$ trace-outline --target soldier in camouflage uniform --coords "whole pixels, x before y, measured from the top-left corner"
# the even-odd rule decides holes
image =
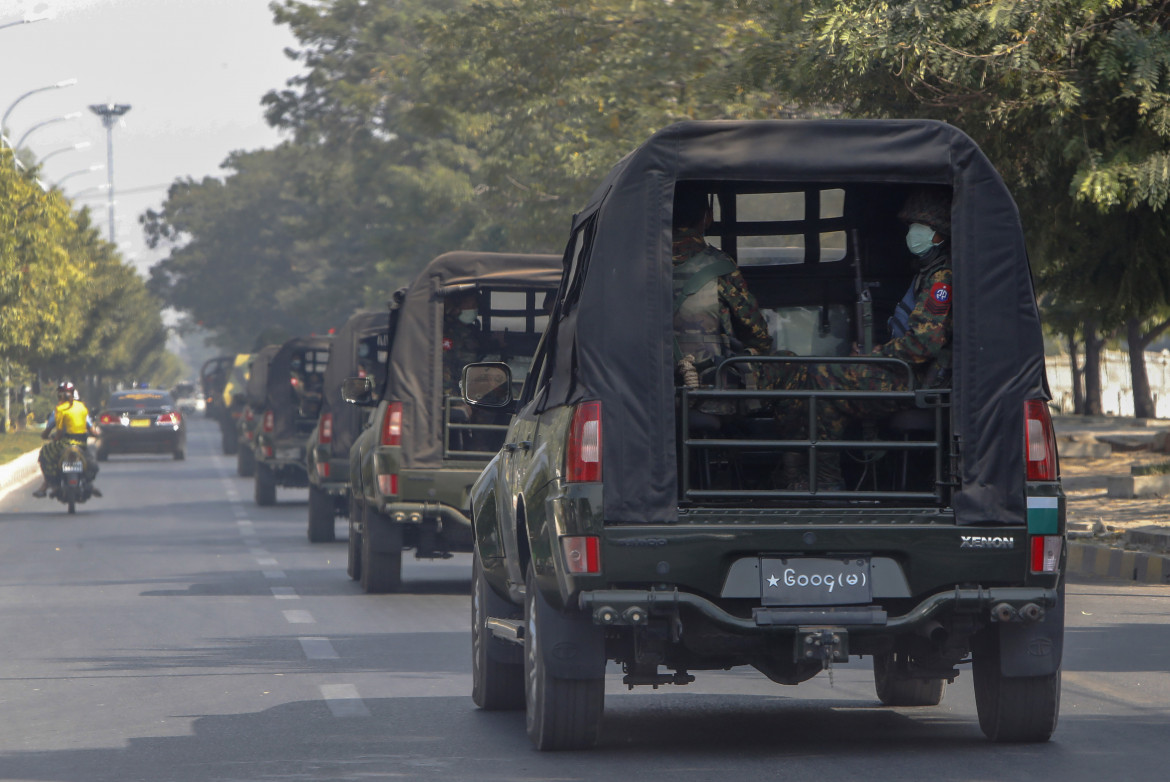
[[[949,252],[951,198],[948,187],[921,187],[912,192],[897,217],[908,225],[907,245],[916,258],[916,275],[889,321],[890,341],[875,347],[870,356],[902,359],[913,368],[917,387],[941,387],[949,384],[951,364],[951,334],[952,273]],[[780,388],[795,389],[889,391],[908,390],[905,373],[876,364],[806,364],[787,367],[779,382]],[[898,403],[869,400],[829,399],[818,404],[818,440],[841,440],[851,419],[882,419],[899,409]],[[839,452],[825,451],[818,456],[818,485],[825,490],[843,489]],[[782,426],[789,431],[799,429],[808,416],[804,402],[787,405],[777,414]],[[856,344],[852,355],[862,355]]]
[[[674,305],[675,358],[679,382],[693,388],[699,385],[698,376],[731,355],[770,355],[772,340],[756,300],[734,262],[727,254],[707,244],[703,235],[713,219],[706,191],[686,183],[679,183],[676,188],[673,210],[672,256]],[[730,403],[709,400],[698,407],[705,412],[725,415],[735,412]]]

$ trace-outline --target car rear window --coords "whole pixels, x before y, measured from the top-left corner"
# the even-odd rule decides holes
[[[164,392],[140,390],[120,392],[111,395],[108,405],[109,409],[125,410],[148,409],[153,409],[173,406],[173,399],[170,394]]]

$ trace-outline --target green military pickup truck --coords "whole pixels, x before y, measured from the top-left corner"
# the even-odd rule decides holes
[[[471,490],[475,543],[472,610],[473,698],[484,709],[526,708],[528,734],[540,750],[590,746],[601,733],[607,660],[619,662],[628,686],[686,685],[699,672],[748,665],[778,684],[795,685],[855,656],[872,657],[877,698],[889,706],[934,706],[964,667],[972,669],[980,727],[994,741],[1047,741],[1057,722],[1063,637],[1065,505],[1048,407],[1041,328],[1017,208],[997,173],[970,138],[951,125],[919,120],[683,122],[661,131],[619,163],[576,217],[563,260],[565,278],[519,399],[508,400],[509,368],[484,362],[465,369],[466,402],[480,409],[515,410],[504,444]],[[730,257],[757,301],[722,310],[732,321],[756,308],[766,326],[729,335],[715,361],[676,353],[685,299],[719,276],[691,289],[671,261],[705,233],[705,241]],[[919,345],[949,370],[935,373],[882,351],[905,331],[906,320],[940,326],[938,345]],[[685,189],[706,197],[707,221],[697,235],[674,232],[674,197]],[[949,249],[948,274],[918,289],[919,255]],[[924,187],[943,196],[933,216],[906,218],[910,195]],[[707,308],[717,324],[724,291]]]
[[[294,338],[284,342],[267,363],[263,404],[255,413],[258,421],[253,442],[254,466],[254,500],[259,507],[275,505],[277,487],[306,487],[308,483],[305,448],[307,437],[316,424],[323,390],[324,373],[329,357],[331,337],[310,336]]]
[[[309,491],[307,535],[309,542],[329,542],[335,539],[334,522],[336,515],[348,515],[349,491],[349,450],[369,418],[367,410],[345,403],[341,396],[341,383],[350,376],[370,377],[375,389],[381,390],[385,382],[392,323],[397,313],[397,305],[389,311],[362,310],[352,315],[334,337],[324,377],[324,389],[319,417],[306,446]]]
[[[562,276],[557,256],[469,252],[450,252],[431,260],[402,296],[383,389],[377,389],[371,377],[348,379],[342,394],[352,403],[375,408],[368,427],[357,439],[349,452],[349,482],[352,499],[349,520],[348,572],[368,593],[399,590],[403,549],[413,549],[416,558],[443,558],[472,549],[468,499],[470,487],[502,442],[508,416],[495,411],[473,411],[463,403],[458,385],[464,364],[485,359],[510,362],[518,378],[522,378],[548,317],[546,307]]]

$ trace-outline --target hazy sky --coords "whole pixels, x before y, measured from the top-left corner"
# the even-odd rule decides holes
[[[86,108],[91,104],[118,103],[133,106],[113,132],[117,240],[125,255],[142,270],[160,257],[146,248],[137,219],[146,209],[160,207],[168,184],[180,177],[223,176],[219,166],[230,151],[275,146],[282,138],[263,121],[260,99],[267,90],[281,88],[299,69],[282,51],[295,43],[287,27],[274,25],[267,0],[0,0],[0,27],[31,13],[52,12],[52,19],[0,29],[0,115],[25,92],[75,77],[77,85],[38,93],[21,101],[8,118],[7,135],[14,144],[32,125],[79,110],[80,118],[46,125],[30,134],[25,145],[46,160],[42,179],[52,184],[73,172],[107,162],[106,133],[99,119]],[[69,177],[61,188],[72,196],[107,182],[105,169]],[[93,207],[95,223],[107,232],[107,207],[104,194],[91,190],[77,201]],[[52,154],[88,140],[88,148]]]

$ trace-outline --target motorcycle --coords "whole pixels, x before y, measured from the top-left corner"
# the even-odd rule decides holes
[[[50,496],[67,505],[69,514],[75,513],[76,504],[86,502],[92,495],[92,485],[86,473],[86,456],[83,446],[69,442],[61,456],[60,475],[57,485],[50,488]]]

